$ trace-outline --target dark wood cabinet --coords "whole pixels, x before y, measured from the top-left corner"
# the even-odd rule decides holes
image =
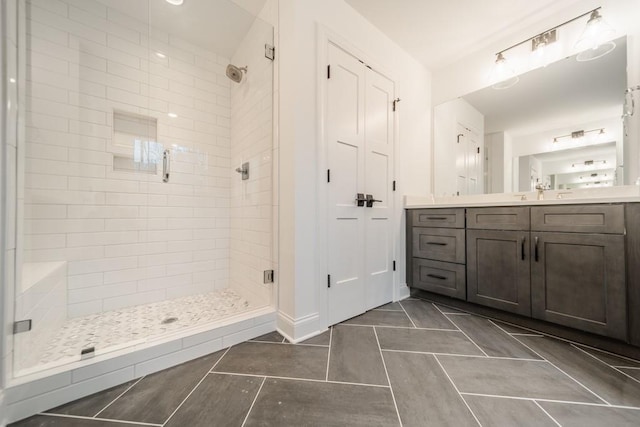
[[[465,209],[419,209],[410,211],[407,217],[407,283],[412,287],[461,299],[466,299],[465,240]]]
[[[467,230],[467,300],[476,303],[524,315],[531,316],[529,243],[529,231],[486,230]]]
[[[534,206],[486,207],[462,209],[422,209],[409,211],[407,235],[407,275],[410,286],[498,309],[640,345],[640,312],[636,307],[640,297],[640,203],[621,204],[552,205]]]
[[[533,232],[531,247],[533,255],[531,263],[531,281],[532,313],[535,318],[623,340],[627,340],[627,318],[624,247],[624,236],[606,234],[556,233]]]

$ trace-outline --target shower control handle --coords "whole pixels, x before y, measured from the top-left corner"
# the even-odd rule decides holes
[[[170,149],[169,151],[168,149],[164,151],[163,156],[163,182],[169,182],[170,176]]]
[[[376,202],[382,202],[382,200],[376,200],[371,194],[367,194],[366,197],[366,206],[370,208],[373,207],[373,203]]]

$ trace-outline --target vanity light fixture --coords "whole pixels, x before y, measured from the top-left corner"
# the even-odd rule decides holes
[[[582,163],[575,163],[571,165],[572,168],[581,167],[585,168],[594,167],[599,164],[605,165],[608,162],[605,160],[587,160]]]
[[[596,128],[598,129],[586,130],[578,130],[574,131],[569,134],[565,135],[557,136],[553,138],[553,143],[558,143],[560,139],[566,138],[570,138],[573,140],[578,140],[584,138],[586,134],[596,132],[598,132],[598,139],[603,139],[606,134],[604,128]]]
[[[531,51],[543,61],[542,65],[546,65],[543,58],[547,47],[559,39],[558,29],[588,15],[590,16],[585,29],[574,47],[581,51],[575,58],[579,61],[587,61],[599,58],[612,51],[615,47],[615,43],[608,40],[615,32],[603,19],[600,13],[601,7],[598,7],[529,38],[500,51],[496,55],[495,63],[491,74],[492,88],[497,89],[505,89],[511,87],[517,83],[519,79],[513,68],[509,67],[504,54],[510,50],[526,43],[531,43]]]

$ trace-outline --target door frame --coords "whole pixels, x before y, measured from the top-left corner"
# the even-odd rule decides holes
[[[327,78],[328,46],[331,43],[353,56],[361,60],[394,83],[394,96],[398,98],[399,88],[398,81],[388,67],[382,65],[374,59],[372,55],[355,46],[345,38],[317,22],[317,115],[317,174],[316,178],[317,192],[317,219],[316,238],[317,244],[316,267],[316,284],[318,307],[319,325],[323,330],[329,327],[328,313],[329,303],[327,282],[328,268],[328,236],[326,232],[328,225],[329,194],[327,185],[328,153],[328,145],[326,139]],[[393,256],[396,261],[396,269],[392,274],[393,302],[400,298],[399,281],[400,266],[402,262],[397,258],[403,253],[400,246],[400,236],[401,232],[398,228],[401,222],[397,212],[397,207],[401,205],[400,191],[395,191],[392,202],[390,218],[392,230],[393,248]],[[397,110],[393,117],[394,124],[393,145],[393,178],[397,179],[396,173],[398,169],[399,117]]]

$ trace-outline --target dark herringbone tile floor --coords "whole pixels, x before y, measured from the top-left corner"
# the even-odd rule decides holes
[[[516,327],[415,299],[410,300],[389,304],[335,326],[325,333],[300,344],[291,344],[275,332],[210,355],[79,400],[15,424],[16,427],[51,426],[88,427],[110,427],[139,425],[162,426],[476,426],[640,426],[640,362],[597,351]]]

